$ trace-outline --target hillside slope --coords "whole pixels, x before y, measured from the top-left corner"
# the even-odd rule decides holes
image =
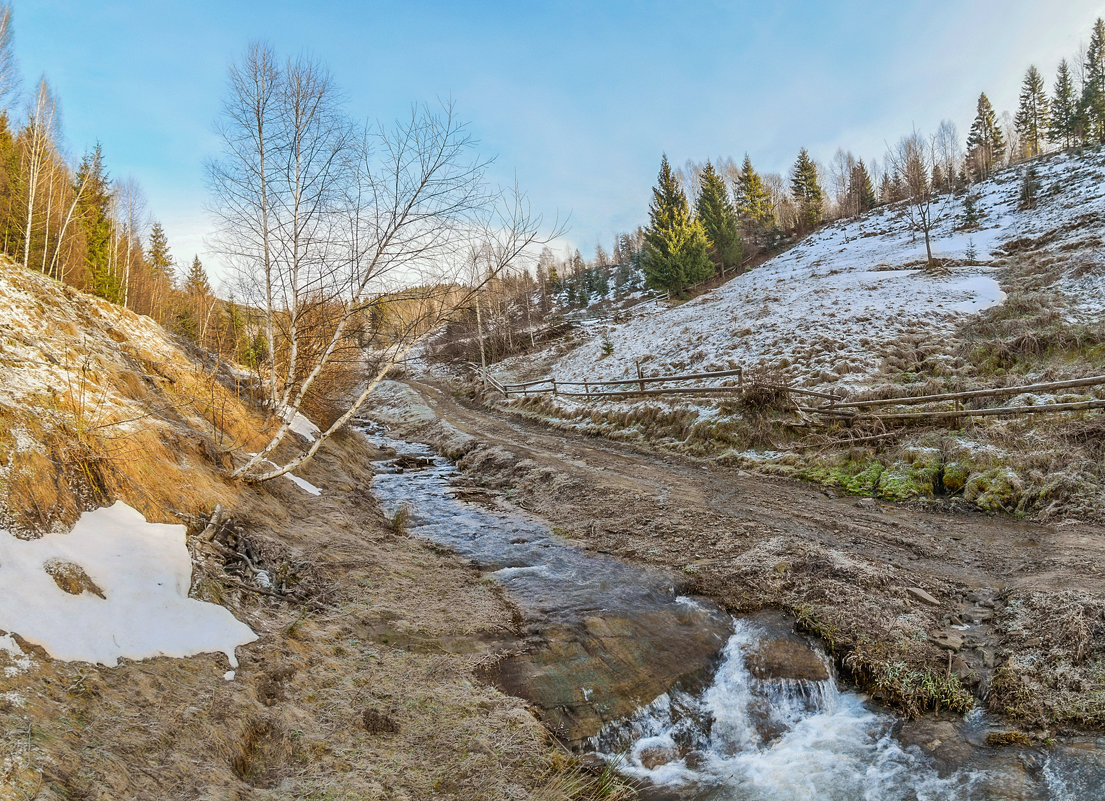
[[[1045,241],[1050,252],[1097,254],[1105,228],[1105,157],[1097,150],[1080,155],[1062,154],[1038,162],[1041,187],[1036,208],[1019,210],[1022,167],[1009,168],[973,188],[980,221],[977,228],[963,229],[963,196],[946,195],[941,204],[942,218],[933,233],[933,256],[945,261],[948,269],[934,273],[924,270],[925,250],[923,236],[911,230],[901,206],[884,207],[858,218],[825,226],[786,252],[697,299],[599,331],[595,337],[557,361],[551,373],[559,380],[608,379],[634,376],[638,359],[647,374],[723,369],[732,364],[775,367],[800,386],[861,386],[891,351],[890,343],[904,335],[949,336],[965,318],[1002,302],[1005,272],[999,260],[1004,248],[1027,237]],[[1060,281],[1071,302],[1071,319],[1099,319],[1104,308],[1105,270],[1074,271]]]
[[[473,671],[513,637],[512,607],[460,558],[434,550],[386,523],[368,489],[379,453],[352,430],[332,438],[294,479],[242,486],[224,478],[235,448],[252,449],[267,434],[267,424],[248,402],[242,374],[221,368],[147,319],[7,262],[0,264],[0,799],[524,798],[547,782],[575,781],[543,729],[519,701],[473,679]],[[216,503],[225,509],[221,524],[204,529]]]

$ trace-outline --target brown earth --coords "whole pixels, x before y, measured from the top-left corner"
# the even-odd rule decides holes
[[[938,513],[862,499],[836,497],[810,485],[753,475],[745,471],[549,429],[486,408],[425,383],[411,382],[407,391],[397,387],[375,415],[404,435],[423,438],[458,460],[470,480],[505,492],[512,502],[552,522],[571,541],[600,552],[685,571],[697,590],[737,612],[773,607],[789,611],[801,627],[820,636],[841,667],[872,695],[911,716],[941,708],[964,711],[979,697],[993,710],[1040,736],[1062,731],[1105,728],[1105,580],[1099,560],[1105,546],[1105,529],[1076,523],[1039,525],[973,513]]]
[[[585,798],[556,788],[582,789],[587,782],[569,769],[570,762],[523,703],[474,678],[515,639],[515,611],[497,589],[463,560],[396,531],[383,519],[370,493],[371,459],[381,456],[352,433],[330,442],[301,474],[323,490],[314,498],[284,479],[244,490],[231,515],[236,536],[248,539],[255,561],[279,566],[298,590],[290,599],[248,591],[194,535],[189,541],[197,560],[192,594],[225,604],[260,635],[257,641],[236,650],[240,663],[233,680],[223,680],[228,667],[223,655],[125,661],[115,668],[53,660],[29,644],[23,659],[14,661],[0,650],[0,799],[149,799],[348,799],[367,800]]]

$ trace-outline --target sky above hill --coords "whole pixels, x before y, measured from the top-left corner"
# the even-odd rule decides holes
[[[254,39],[268,40],[282,56],[306,51],[328,63],[355,116],[390,119],[406,112],[412,103],[451,96],[488,154],[497,154],[496,173],[503,182],[517,181],[548,219],[572,215],[566,239],[590,258],[596,243],[647,222],[647,205],[663,151],[675,163],[748,153],[760,171],[787,173],[800,146],[827,163],[839,146],[880,162],[888,144],[914,129],[927,133],[948,117],[965,138],[979,91],[986,91],[998,111],[1015,111],[1020,81],[1031,62],[1042,70],[1050,90],[1059,58],[1077,58],[1095,17],[1105,12],[1099,2],[1072,0],[1055,3],[967,0],[796,2],[439,2],[192,0],[114,1],[35,0],[15,3],[15,48],[27,90],[45,73],[60,98],[66,147],[73,158],[99,140],[112,177],[135,177],[145,190],[150,210],[163,223],[179,263],[196,253],[219,275],[219,257],[208,243],[204,162],[219,151],[213,127],[224,94],[226,69]]]

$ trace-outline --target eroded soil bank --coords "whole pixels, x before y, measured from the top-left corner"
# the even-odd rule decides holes
[[[552,522],[566,537],[592,550],[681,571],[696,592],[715,598],[733,613],[776,607],[793,615],[801,627],[819,636],[845,673],[878,700],[911,717],[940,710],[963,713],[980,699],[987,709],[1014,729],[1005,739],[1043,742],[1056,734],[1098,731],[1105,727],[1105,581],[1099,567],[1105,531],[1077,524],[1042,526],[979,515],[938,514],[864,500],[831,497],[809,486],[639,451],[613,443],[548,430],[486,410],[437,387],[418,383],[385,387],[373,413],[404,435],[418,436],[456,458],[471,482],[505,493],[512,502]]]

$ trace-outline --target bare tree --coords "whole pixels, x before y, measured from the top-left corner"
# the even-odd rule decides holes
[[[24,245],[23,264],[29,266],[34,225],[35,203],[43,171],[48,164],[57,137],[58,119],[57,102],[46,79],[42,76],[29,110],[24,153],[27,198],[24,231]]]
[[[934,153],[935,161],[939,165],[947,183],[947,187],[938,187],[938,189],[951,188],[955,183],[963,157],[958,131],[953,121],[944,119],[938,127],[934,139]]]
[[[11,3],[2,3],[0,7],[0,105],[6,108],[9,100],[16,94],[19,86],[19,75],[13,48],[13,12]]]
[[[229,71],[228,94],[216,129],[223,143],[223,158],[208,164],[208,174],[214,200],[211,209],[221,225],[216,240],[219,250],[250,279],[242,283],[245,288],[255,289],[259,283],[259,297],[251,297],[264,311],[264,326],[269,356],[269,405],[276,408],[278,387],[276,375],[274,317],[275,309],[273,227],[270,219],[272,202],[269,185],[271,168],[270,152],[276,148],[276,98],[281,86],[281,77],[274,54],[268,44],[252,43],[241,64],[232,65]]]
[[[850,180],[856,165],[856,159],[850,151],[846,151],[842,148],[838,148],[833,158],[828,174],[830,179],[834,202],[836,217],[846,217],[855,214],[857,210],[849,194]]]
[[[123,305],[131,308],[131,291],[134,250],[143,235],[143,226],[147,207],[144,195],[136,179],[129,175],[126,179],[116,182],[112,196],[112,210],[114,219],[113,230],[118,231],[118,238],[123,249],[122,257]]]
[[[242,104],[241,70],[232,71],[231,96],[224,120],[225,160],[212,166],[212,181],[223,230],[219,241],[246,279],[273,301],[265,312],[282,327],[269,357],[286,359],[273,413],[281,422],[269,443],[232,473],[259,482],[283,475],[314,455],[322,443],[354,415],[389,369],[443,322],[469,305],[479,290],[546,240],[539,236],[540,222],[517,191],[500,191],[487,180],[488,161],[480,157],[466,127],[457,121],[452,106],[412,108],[410,116],[392,126],[368,125],[352,136],[326,72],[316,63],[301,59],[290,63],[276,76],[276,86],[266,103],[264,132],[256,133],[257,81],[250,77]],[[405,316],[392,315],[390,340],[371,354],[369,374],[362,389],[320,437],[285,464],[268,470],[268,457],[287,436],[304,401],[325,371],[346,357],[352,324],[371,309],[402,300]],[[260,184],[260,147],[265,146],[265,188]],[[473,280],[468,269],[478,253],[480,276]],[[261,52],[252,50],[246,62],[259,63]],[[251,127],[243,134],[242,108]]]
[[[933,186],[931,179],[933,165],[936,164],[936,152],[935,137],[927,140],[915,131],[910,135],[902,138],[896,146],[888,151],[886,159],[888,168],[898,175],[906,195],[904,208],[907,219],[914,230],[924,235],[927,258],[926,264],[930,269],[935,265],[931,244],[932,232],[937,223],[946,215],[948,207],[947,195],[941,195],[938,188]]]

